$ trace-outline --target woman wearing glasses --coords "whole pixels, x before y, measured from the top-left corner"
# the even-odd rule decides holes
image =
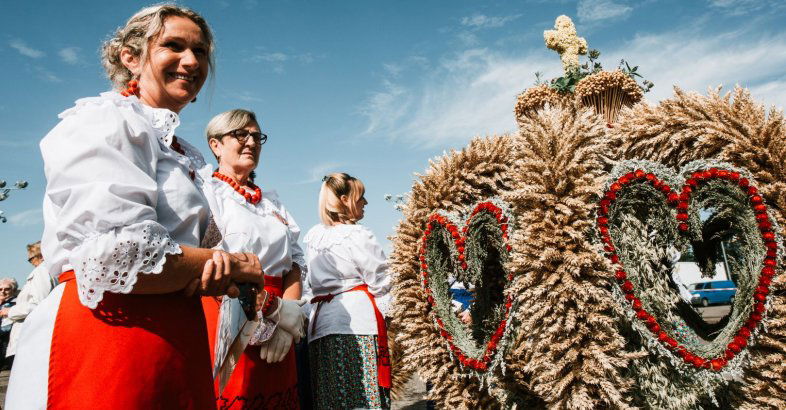
[[[206,181],[203,188],[216,224],[222,235],[221,248],[226,251],[250,252],[258,256],[265,274],[265,292],[261,293],[259,302],[265,317],[272,317],[279,322],[267,340],[258,345],[250,344],[243,353],[219,398],[218,407],[223,409],[248,408],[298,408],[297,379],[292,342],[297,343],[303,335],[303,314],[298,301],[301,296],[301,268],[304,264],[303,253],[297,242],[301,230],[273,191],[260,189],[253,181],[254,170],[258,164],[261,148],[268,138],[260,130],[255,114],[247,110],[235,109],[218,115],[209,122],[206,131],[209,146],[219,164],[215,172],[203,171]],[[215,344],[220,298],[202,298],[212,348]]]

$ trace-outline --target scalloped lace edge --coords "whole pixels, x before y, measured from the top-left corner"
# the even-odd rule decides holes
[[[138,274],[161,274],[168,255],[175,255],[182,254],[182,248],[170,237],[164,227],[159,228],[166,233],[161,237],[159,247],[150,258],[149,262],[143,263],[140,267],[138,261],[144,261],[144,256],[140,256],[142,250],[149,251],[150,247],[141,248],[137,247],[136,257],[131,267],[136,267],[136,271],[132,273],[132,269],[122,271],[114,270],[119,273],[119,278],[127,278],[121,282],[120,286],[110,281],[103,282],[97,281],[90,281],[90,276],[87,272],[88,262],[84,262],[85,269],[80,270],[74,265],[77,281],[78,295],[81,303],[91,309],[95,309],[102,299],[105,292],[127,294],[131,292],[138,279]],[[97,234],[86,239],[80,247],[87,245],[107,234]],[[94,258],[90,269],[93,273],[98,272]],[[153,265],[149,269],[144,266]],[[158,225],[150,224],[147,226],[154,226]]]

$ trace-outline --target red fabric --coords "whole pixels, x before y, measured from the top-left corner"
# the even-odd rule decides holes
[[[106,293],[96,309],[90,310],[78,300],[77,285],[71,272],[60,276],[66,284],[57,315],[52,339],[49,368],[48,409],[71,409],[80,408],[103,409],[215,409],[208,345],[204,318],[198,298],[186,297],[178,293],[155,295],[143,295]]]
[[[215,381],[215,390],[217,397],[217,407],[222,410],[259,409],[299,409],[299,400],[297,390],[297,372],[293,346],[282,362],[270,364],[260,359],[260,346],[247,346],[239,360],[223,392],[218,396],[218,380]],[[203,298],[203,304],[210,334],[211,355],[214,355],[215,339],[220,302],[216,303],[214,298]],[[265,289],[272,296],[282,297],[283,292],[283,278],[265,275]]]
[[[362,284],[342,293],[356,291],[364,291],[369,298],[375,313],[377,325],[377,333],[378,337],[377,344],[378,349],[377,353],[378,375],[379,386],[390,389],[392,377],[386,325],[384,317],[376,305],[375,298],[368,290],[368,285]],[[311,303],[320,303],[317,307],[312,325],[312,332],[316,323],[321,305],[321,302],[330,303],[337,294],[329,294],[317,296],[311,299]]]

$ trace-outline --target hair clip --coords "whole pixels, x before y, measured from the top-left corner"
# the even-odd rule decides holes
[[[328,175],[324,176],[323,175],[322,182],[326,182],[330,177],[331,176],[326,176]]]

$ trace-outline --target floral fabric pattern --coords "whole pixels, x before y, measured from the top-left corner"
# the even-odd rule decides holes
[[[314,396],[314,405],[316,409],[347,409],[351,408],[382,409],[390,408],[389,390],[382,388],[378,385],[376,352],[377,348],[377,336],[367,335],[328,335],[309,343],[309,359],[311,366],[312,388]]]

